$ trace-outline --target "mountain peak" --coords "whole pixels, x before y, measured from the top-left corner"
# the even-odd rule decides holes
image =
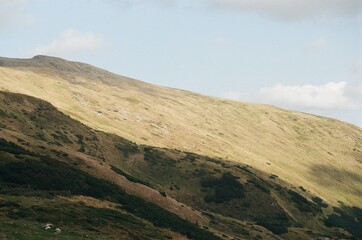
[[[98,71],[101,70],[88,64],[77,62],[69,61],[58,57],[43,55],[37,55],[33,57],[25,59],[19,58],[10,58],[0,57],[0,66],[9,67],[35,68],[43,68],[59,72],[66,72],[79,73],[93,71]]]
[[[38,60],[60,60],[69,62],[67,60],[57,57],[45,55],[36,55],[31,59]]]
[[[14,58],[0,57],[0,67],[19,68],[24,68],[28,69],[32,71],[38,71],[40,70],[49,74],[60,74],[66,79],[71,82],[85,81],[85,79],[88,81],[96,81],[105,83],[109,85],[113,85],[122,86],[125,84],[134,85],[141,85],[138,87],[147,87],[150,85],[145,83],[139,84],[141,81],[136,80],[125,77],[85,63],[73,61],[71,61],[57,57],[44,55],[37,55],[33,57],[25,59],[19,58]]]

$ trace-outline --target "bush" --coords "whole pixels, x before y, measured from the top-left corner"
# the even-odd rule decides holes
[[[289,221],[287,217],[285,217],[285,220],[281,220],[277,222],[269,219],[263,218],[257,219],[256,224],[264,227],[274,233],[278,235],[283,234],[288,232],[288,226],[290,225]]]
[[[9,142],[3,139],[0,139],[0,151],[2,151],[14,154],[22,154],[27,155],[34,156],[34,153],[31,152],[11,142]]]
[[[68,143],[72,144],[73,142],[69,139],[67,135],[58,131],[56,132],[58,133],[52,133],[51,136],[52,136],[57,140],[62,141],[64,143]]]
[[[157,150],[150,147],[145,147],[144,150],[144,160],[153,165],[160,164],[158,165],[176,166],[177,161],[168,157],[163,153]]]
[[[315,203],[320,206],[324,208],[327,208],[328,206],[329,205],[325,203],[321,198],[317,197],[313,197],[312,199],[314,203]]]
[[[265,185],[263,182],[254,178],[250,179],[247,182],[252,184],[259,189],[264,192],[269,194],[270,193],[270,189],[266,186]]]
[[[18,203],[10,200],[8,201],[0,202],[0,208],[19,208],[20,206]]]
[[[329,227],[339,227],[344,229],[351,233],[352,235],[358,239],[362,238],[362,209],[355,207],[350,207],[343,205],[342,204],[341,208],[333,208],[336,213],[332,213],[334,214],[328,216],[328,217],[325,221],[325,225]]]
[[[314,214],[319,213],[323,212],[322,211],[320,206],[310,201],[298,193],[292,190],[287,190],[288,194],[290,195],[292,200],[295,204],[296,207],[302,212],[309,212]]]
[[[123,153],[124,157],[128,157],[131,154],[135,154],[140,153],[140,151],[137,145],[134,143],[126,141],[122,142],[120,142],[115,144],[115,147]]]
[[[113,166],[111,166],[111,169],[115,172],[127,178],[128,180],[133,182],[142,184],[152,188],[154,188],[151,184],[141,179],[135,177],[125,172],[120,169]]]
[[[235,198],[240,198],[244,197],[244,188],[242,184],[238,181],[236,180],[237,178],[230,173],[228,172],[229,173],[224,173],[221,178],[216,178],[212,177],[205,179],[201,179],[200,183],[203,188],[210,188],[213,190],[213,194],[204,196],[204,201],[209,202],[222,203],[228,201]]]

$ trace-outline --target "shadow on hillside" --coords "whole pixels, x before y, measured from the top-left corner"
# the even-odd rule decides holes
[[[329,185],[334,184],[330,181],[333,179],[335,181],[346,184],[349,186],[354,185],[359,189],[353,188],[350,189],[351,193],[358,195],[362,195],[362,188],[361,184],[362,180],[362,175],[359,175],[353,172],[342,169],[335,168],[335,167],[320,165],[315,165],[311,167],[310,172],[316,181],[323,185]]]

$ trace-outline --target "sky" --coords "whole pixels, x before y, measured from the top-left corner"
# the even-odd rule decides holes
[[[49,55],[88,63],[116,73],[159,85],[188,90],[207,95],[236,100],[270,104],[288,109],[336,118],[362,127],[362,0],[142,0],[0,0],[0,57],[30,58],[36,55]]]

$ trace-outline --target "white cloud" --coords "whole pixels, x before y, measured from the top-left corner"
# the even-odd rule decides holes
[[[327,116],[349,122],[362,127],[362,81],[354,80],[356,81],[342,82],[331,82],[320,85],[289,85],[277,84],[271,87],[262,88],[256,93],[249,93],[233,91],[227,92],[223,97],[228,99],[248,101],[274,105],[298,111],[308,112],[312,114],[323,116]]]
[[[327,42],[325,38],[321,37],[314,39],[313,41],[309,43],[306,47],[307,50],[316,50],[321,49],[325,47]]]
[[[206,3],[212,4],[214,6],[238,11],[249,12],[251,11],[264,14],[275,17],[286,19],[301,19],[311,17],[316,17],[324,15],[343,16],[351,16],[360,14],[362,7],[362,0],[317,0],[319,1],[311,0],[236,0],[197,0]]]
[[[229,38],[223,37],[218,37],[220,38],[216,38],[209,41],[209,45],[214,46],[224,46],[230,44],[231,40]]]
[[[359,71],[361,71],[362,73],[362,59],[358,59],[358,61],[357,59],[353,65],[354,70]]]
[[[0,0],[0,28],[6,28],[11,26],[12,25],[18,25],[28,24],[31,19],[30,15],[25,11],[25,7],[27,2],[26,0]]]
[[[266,102],[278,105],[285,107],[289,107],[299,109],[319,109],[321,110],[356,109],[362,106],[362,102],[356,93],[352,94],[351,90],[355,89],[346,82],[330,82],[322,85],[301,85],[291,86],[280,84],[278,84],[272,87],[268,87],[260,89],[259,94]],[[361,90],[360,94],[362,94]]]
[[[144,5],[155,4],[162,7],[167,7],[175,5],[178,1],[179,0],[106,0],[106,1],[115,3],[123,7],[132,7],[138,5]]]
[[[62,57],[67,57],[72,56],[84,51],[89,51],[94,50],[100,47],[102,40],[100,36],[93,33],[83,33],[76,29],[68,29],[62,33],[57,39],[48,44],[38,47],[32,51],[34,56],[40,54],[57,56]]]
[[[241,93],[236,91],[231,91],[227,92],[224,96],[224,98],[234,100],[240,100],[241,98]]]
[[[323,16],[342,17],[350,17],[359,15],[362,10],[362,0],[281,0],[102,0],[104,1],[113,2],[123,6],[138,6],[154,4],[161,7],[168,6],[183,6],[201,8],[210,7],[218,9],[222,9],[241,12],[244,13],[256,13],[285,20],[296,20],[312,18]]]

